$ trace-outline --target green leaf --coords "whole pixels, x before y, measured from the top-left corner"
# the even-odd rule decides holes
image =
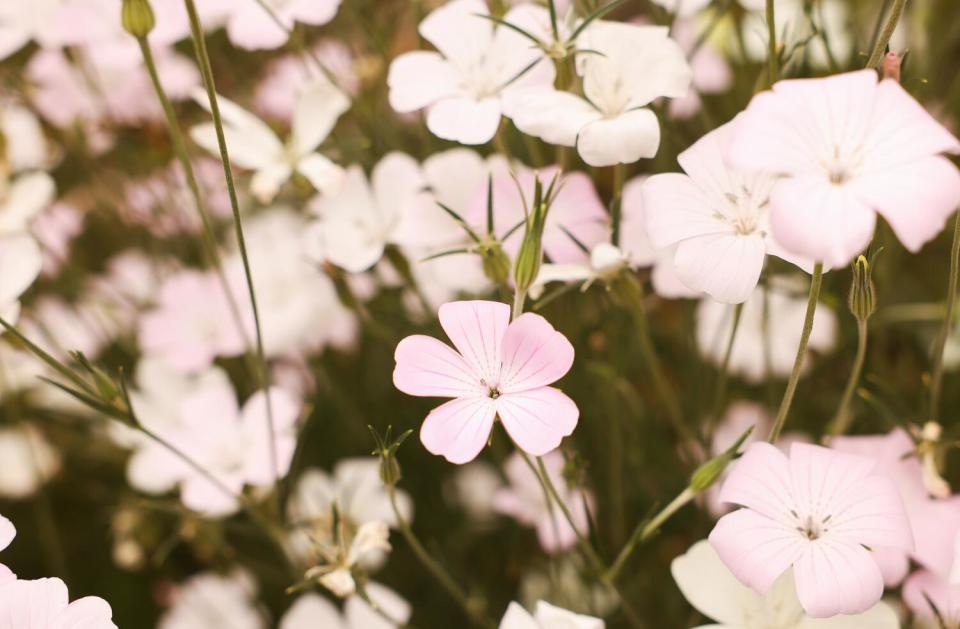
[[[603,16],[624,2],[626,0],[613,0],[613,1],[599,8],[584,19],[573,32],[570,37],[571,41],[575,40],[592,22]]]

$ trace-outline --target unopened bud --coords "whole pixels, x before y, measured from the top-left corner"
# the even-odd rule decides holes
[[[876,309],[876,292],[872,277],[872,269],[871,264],[864,255],[860,255],[853,266],[853,279],[848,298],[848,304],[851,312],[858,321],[862,323],[867,321]]]
[[[889,51],[883,58],[881,68],[881,74],[883,79],[891,79],[899,83],[901,78],[902,57],[897,53],[893,51]]]
[[[381,456],[380,463],[379,472],[381,480],[385,485],[390,486],[396,485],[402,479],[402,471],[399,463],[396,457],[392,453],[385,456]]]
[[[689,485],[689,489],[696,493],[700,493],[714,485],[737,455],[740,448],[752,432],[754,427],[750,426],[733,445],[724,452],[703,464],[693,473]]]
[[[483,270],[487,278],[493,283],[497,285],[503,285],[507,280],[510,273],[511,262],[509,258],[503,250],[499,243],[484,248],[481,252]]]
[[[155,17],[151,6],[148,0],[122,0],[121,17],[122,25],[125,30],[134,37],[141,38],[146,37],[153,29],[155,25]]]

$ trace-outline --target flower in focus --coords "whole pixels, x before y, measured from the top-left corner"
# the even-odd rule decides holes
[[[771,235],[768,222],[769,195],[777,180],[771,175],[763,172],[745,173],[730,167],[724,159],[737,119],[704,136],[679,156],[678,161],[686,174],[671,173],[652,175],[643,186],[643,199],[649,237],[656,248],[663,249],[677,245],[672,258],[678,278],[693,291],[706,293],[722,303],[742,303],[750,297],[757,285],[766,256],[771,253],[808,269],[814,266],[784,252]]]
[[[255,171],[250,185],[253,195],[263,203],[269,203],[294,173],[302,174],[319,192],[328,192],[336,189],[342,177],[342,169],[315,150],[326,139],[340,116],[350,108],[350,99],[326,79],[318,77],[302,90],[291,122],[291,136],[284,144],[271,128],[254,115],[223,97],[217,97],[224,125],[224,131],[232,164]],[[197,144],[216,156],[220,155],[215,126],[211,123],[205,123],[191,128],[191,136]],[[204,92],[194,92],[194,100],[209,111],[209,102]]]
[[[232,3],[226,22],[227,35],[233,45],[246,50],[274,49],[283,46],[288,40],[296,22],[317,26],[325,24],[332,20],[337,13],[341,0],[266,0],[262,6],[259,2]]]
[[[499,629],[604,629],[605,624],[602,619],[575,613],[552,605],[542,600],[537,602],[535,611],[532,615],[516,602],[511,602],[499,625]]]
[[[764,594],[760,594],[741,584],[722,561],[708,541],[702,540],[693,545],[686,553],[673,560],[671,570],[675,581],[685,597],[696,609],[719,624],[709,626],[718,629],[856,629],[898,629],[900,625],[895,610],[881,601],[863,613],[851,616],[839,616],[828,619],[813,618],[806,615],[797,597],[793,573],[789,570],[783,573]]]
[[[577,46],[600,54],[581,54],[577,60],[577,71],[583,79],[584,97],[545,86],[518,90],[508,99],[507,113],[519,130],[553,144],[577,147],[578,153],[590,166],[607,166],[655,156],[660,142],[660,128],[655,114],[646,106],[659,97],[683,97],[691,84],[691,72],[681,48],[669,38],[667,27],[642,26],[598,20],[589,26],[578,39]]]
[[[106,601],[99,597],[89,596],[69,602],[67,587],[62,580],[55,578],[44,578],[35,580],[13,580],[0,585],[0,626],[4,629],[118,629],[112,620],[112,609]]]
[[[396,621],[399,625],[388,621],[358,595],[349,596],[344,603],[342,614],[330,601],[317,594],[311,593],[303,595],[296,600],[281,620],[278,629],[395,629],[408,621],[412,612],[410,605],[394,591],[372,581],[365,586],[366,593],[386,616]]]
[[[391,505],[389,495],[380,477],[380,461],[373,457],[344,458],[335,465],[332,475],[320,469],[307,469],[300,477],[288,503],[288,510],[294,529],[288,541],[291,552],[312,566],[318,560],[316,544],[332,544],[334,539],[334,509],[341,526],[353,531],[370,522],[384,522],[390,527],[396,526],[396,518]],[[406,521],[411,522],[413,514],[413,503],[407,492],[396,490],[397,506]],[[364,567],[371,570],[381,564],[383,557],[369,554],[365,557]]]
[[[914,253],[937,234],[960,203],[960,172],[942,153],[960,153],[960,142],[919,105],[895,80],[878,81],[873,69],[816,79],[781,80],[769,91],[757,95],[737,121],[728,154],[732,166],[745,171],[763,171],[782,176],[770,194],[770,222],[774,237],[790,252],[837,267],[846,265],[867,247],[874,233],[877,213],[884,217],[905,247]]]
[[[767,288],[757,288],[743,306],[738,329],[729,362],[729,372],[740,375],[751,383],[760,383],[769,374],[785,378],[790,372],[795,360],[806,309],[807,299],[796,294],[793,288],[803,288],[789,280]],[[733,307],[705,297],[697,308],[697,343],[701,352],[711,363],[722,365],[733,322]],[[822,302],[817,308],[807,352],[825,353],[834,347],[837,334],[837,314]],[[803,369],[809,369],[810,357],[809,353],[803,365]]]
[[[223,576],[213,573],[200,573],[190,578],[175,590],[172,607],[164,613],[157,625],[157,629],[210,629],[216,627],[235,629],[265,629],[267,625],[262,613],[253,605],[257,587],[251,575],[241,570],[236,570],[231,574]]]
[[[432,12],[420,23],[419,33],[439,51],[414,51],[405,53],[392,60],[388,77],[390,103],[394,110],[403,113],[427,108],[426,123],[431,132],[440,138],[472,145],[485,143],[492,139],[498,128],[502,111],[501,100],[513,92],[531,85],[551,85],[554,78],[554,67],[528,39],[510,28],[496,25],[481,15],[490,15],[484,0],[452,0]],[[531,13],[523,8],[514,8],[503,17],[505,21],[522,27]]]
[[[516,445],[531,455],[541,456],[557,447],[563,438],[571,434],[577,423],[579,412],[574,402],[558,389],[548,386],[564,375],[572,366],[574,355],[573,346],[540,315],[527,312],[510,323],[510,307],[501,303],[485,301],[463,301],[444,304],[439,310],[439,322],[457,350],[431,337],[416,335],[405,337],[396,348],[393,381],[398,389],[411,395],[456,398],[432,410],[421,427],[421,440],[430,452],[443,456],[453,463],[465,463],[475,458],[487,441],[497,415]]]
[[[0,428],[0,461],[4,462],[0,470],[0,497],[16,500],[27,498],[35,494],[40,487],[58,473],[61,467],[61,456],[35,427],[29,425],[24,427],[13,427],[7,426]]]
[[[806,444],[792,444],[789,457],[768,443],[753,443],[731,471],[721,490],[720,500],[744,507],[720,518],[709,537],[710,543],[735,577],[759,594],[767,594],[785,572],[792,570],[798,599],[805,613],[814,618],[863,613],[879,602],[885,586],[880,568],[869,548],[883,547],[912,551],[913,537],[900,495],[892,481],[875,472],[874,460]]]
[[[557,553],[570,548],[577,543],[576,532],[552,501],[547,505],[539,478],[518,453],[513,453],[503,466],[510,485],[496,491],[493,496],[493,508],[498,512],[515,518],[518,522],[535,528],[541,546],[547,553]],[[577,529],[585,530],[589,527],[587,501],[593,498],[578,487],[569,485],[563,476],[564,458],[560,452],[552,451],[542,458],[551,481],[558,491],[561,499],[569,508]]]

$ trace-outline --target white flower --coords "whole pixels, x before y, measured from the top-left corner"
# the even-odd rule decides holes
[[[37,430],[30,425],[23,428],[15,427],[0,428],[0,459],[3,463],[0,467],[0,497],[8,499],[22,499],[30,497],[39,489],[41,485],[51,478],[60,470],[61,462],[59,454]]]
[[[795,360],[806,309],[806,297],[795,296],[782,285],[766,290],[759,286],[743,305],[739,327],[730,357],[729,372],[740,375],[750,382],[759,383],[767,376],[767,354],[769,354],[769,375],[784,377],[790,373]],[[732,324],[733,307],[705,297],[697,309],[697,342],[702,354],[713,363],[719,365],[723,362]],[[817,309],[807,351],[826,352],[833,348],[836,336],[837,320],[835,312],[821,303]],[[809,368],[809,354],[803,368]]]
[[[232,2],[226,24],[226,30],[231,43],[240,48],[249,50],[274,49],[283,46],[288,40],[296,22],[317,26],[325,24],[334,18],[338,10],[341,0],[265,0],[264,4],[269,7],[270,12],[257,2]]]
[[[98,597],[89,596],[70,602],[66,585],[62,580],[55,578],[43,578],[34,580],[9,580],[0,587],[0,626],[11,629],[118,629],[112,620],[112,609],[106,601]]]
[[[209,629],[216,627],[235,629],[265,629],[267,625],[263,616],[254,605],[256,586],[251,576],[245,572],[238,570],[227,576],[222,576],[212,573],[202,573],[192,577],[177,589],[172,607],[161,617],[156,629]]]
[[[603,242],[594,246],[590,253],[590,257],[587,263],[564,263],[560,264],[548,263],[543,264],[532,288],[531,296],[537,298],[543,286],[551,282],[561,282],[565,283],[582,282],[581,291],[585,291],[596,281],[613,277],[629,265],[630,260],[629,255],[610,243]]]
[[[792,570],[786,571],[763,596],[741,584],[723,563],[708,541],[702,540],[695,544],[683,555],[673,560],[671,571],[677,584],[689,602],[699,611],[720,624],[708,626],[718,629],[861,629],[898,629],[900,625],[896,613],[886,603],[880,602],[864,613],[850,616],[840,615],[829,618],[810,618],[805,615],[797,597]]]
[[[352,596],[357,590],[353,574],[354,567],[361,567],[370,556],[381,556],[392,548],[389,542],[390,529],[386,523],[381,521],[373,521],[362,524],[348,541],[341,538],[338,542],[320,549],[325,563],[307,570],[306,579],[317,578],[318,582],[340,598]]]
[[[546,87],[533,87],[518,91],[508,99],[507,113],[521,131],[553,144],[576,147],[584,161],[593,166],[607,166],[655,156],[659,146],[660,130],[656,116],[646,106],[658,97],[681,97],[687,94],[692,78],[692,72],[679,45],[668,37],[668,28],[601,21],[590,25],[578,39],[578,47],[596,51],[601,54],[580,54],[577,60],[577,71],[583,78],[584,97]]]
[[[316,593],[309,593],[298,598],[283,617],[278,629],[395,629],[398,625],[388,621],[368,604],[358,595],[349,596],[344,604],[342,613],[326,599]],[[387,616],[402,625],[408,621],[412,611],[409,604],[391,589],[371,581],[365,587],[367,595]]]
[[[13,318],[18,310],[16,301],[32,284],[41,271],[43,261],[39,244],[29,232],[30,221],[39,213],[48,207],[53,200],[55,192],[54,182],[48,174],[39,171],[29,172],[10,179],[0,165],[0,314],[4,319]]]
[[[528,39],[509,28],[497,25],[479,15],[490,15],[484,0],[452,0],[429,14],[420,24],[418,32],[440,52],[424,51],[406,52],[392,61],[388,77],[390,104],[397,112],[409,112],[427,108],[427,127],[438,137],[466,144],[483,144],[492,139],[499,125],[502,111],[501,99],[524,86],[553,84],[554,67]],[[525,24],[530,12],[519,7],[508,12],[504,18],[507,22]]]
[[[333,129],[338,117],[349,109],[350,99],[326,79],[317,78],[303,90],[298,101],[292,124],[291,135],[285,145],[272,130],[256,116],[223,97],[218,96],[226,141],[231,161],[240,166],[254,171],[251,187],[253,194],[263,203],[271,202],[282,185],[296,172],[304,176],[318,191],[325,192],[336,188],[342,176],[342,169],[315,150]],[[214,155],[220,156],[214,123],[206,123],[192,128],[191,136],[198,144]],[[194,92],[194,100],[209,111],[209,103],[205,91]]]
[[[575,613],[552,605],[544,601],[538,601],[533,616],[516,602],[511,602],[500,624],[498,629],[604,629],[606,623],[601,619]]]
[[[47,45],[48,38],[44,33],[49,30],[50,21],[56,13],[63,0],[39,0],[35,2],[3,2],[0,6],[0,60],[4,59],[20,49],[33,39],[42,45]]]

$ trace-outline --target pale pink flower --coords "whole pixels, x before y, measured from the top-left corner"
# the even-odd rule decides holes
[[[140,347],[146,355],[161,357],[182,371],[196,371],[211,365],[216,356],[239,356],[245,349],[244,335],[236,324],[224,288],[215,273],[187,270],[172,275],[163,282],[157,296],[157,307],[140,318],[138,336]]]
[[[518,453],[513,453],[503,466],[509,485],[496,491],[493,496],[492,506],[497,512],[514,518],[523,525],[534,527],[541,546],[547,553],[557,553],[569,549],[577,543],[576,532],[552,500],[547,504],[539,478]],[[570,509],[573,520],[578,530],[585,530],[589,527],[588,508],[593,507],[585,502],[585,494],[580,488],[569,485],[563,476],[564,458],[561,452],[555,450],[542,457],[550,479],[560,495],[561,499]],[[592,497],[587,493],[587,500],[592,501]]]
[[[83,212],[71,204],[63,202],[57,202],[34,220],[31,231],[42,248],[43,260],[42,272],[46,276],[55,276],[66,261],[70,251],[71,241],[83,231],[84,217]]]
[[[604,629],[605,625],[603,619],[579,614],[554,606],[542,600],[537,602],[535,611],[532,615],[516,602],[511,602],[498,628],[500,629]]]
[[[629,163],[656,155],[660,141],[660,130],[657,116],[646,106],[659,97],[683,97],[691,83],[691,72],[681,48],[669,38],[667,28],[596,20],[578,38],[577,47],[601,53],[580,55],[577,59],[577,71],[583,78],[583,97],[548,86],[532,87],[518,91],[508,99],[507,113],[519,130],[553,144],[576,147],[583,160],[591,166],[608,166],[620,163]]]
[[[308,593],[298,598],[282,618],[278,629],[396,629],[397,625],[388,621],[357,594],[346,599],[342,612],[324,597],[314,593]],[[409,620],[412,610],[409,604],[393,590],[375,582],[369,582],[365,587],[367,595],[390,618],[403,624]]]
[[[106,601],[98,597],[89,596],[70,602],[66,585],[58,578],[44,578],[35,580],[14,580],[0,586],[0,629],[118,629],[112,620],[112,609]]]
[[[456,398],[432,410],[421,427],[421,440],[430,452],[444,456],[452,463],[465,463],[475,458],[487,441],[497,415],[517,446],[532,455],[541,456],[557,447],[563,438],[571,434],[577,423],[579,412],[574,402],[557,388],[547,386],[565,375],[573,364],[574,350],[570,342],[540,315],[527,312],[510,323],[510,306],[485,300],[444,303],[439,310],[440,323],[456,350],[436,339],[422,335],[409,336],[401,341],[395,352],[396,366],[393,377],[395,386],[409,395]]]
[[[955,584],[927,570],[921,570],[908,577],[903,588],[903,599],[910,611],[916,616],[916,629],[955,629],[960,626],[960,584]],[[943,624],[939,621],[931,603],[942,618]]]
[[[770,195],[770,220],[774,236],[788,251],[835,266],[844,266],[865,249],[872,238],[878,213],[887,221],[904,246],[914,253],[938,234],[960,202],[960,171],[941,154],[960,152],[960,142],[928,114],[899,84],[892,80],[879,81],[873,69],[817,79],[784,80],[776,84],[771,91],[758,94],[737,122],[728,155],[735,168],[782,175]]]
[[[388,77],[390,103],[394,110],[403,113],[427,109],[426,125],[436,136],[466,144],[483,144],[492,139],[499,125],[502,111],[501,99],[524,86],[553,84],[554,65],[526,38],[510,28],[499,26],[477,14],[490,15],[484,0],[452,0],[429,14],[420,24],[419,33],[439,51],[411,51],[398,56],[391,64]],[[510,11],[503,17],[506,21],[523,26],[530,13],[521,7]]]
[[[713,94],[726,92],[733,84],[733,73],[729,64],[720,51],[709,40],[703,43],[689,61],[692,72],[692,85],[686,96],[670,100],[668,111],[671,116],[679,118],[689,118],[701,110],[701,94]],[[697,19],[681,18],[674,22],[671,34],[689,55],[698,43],[701,29],[697,27]],[[703,0],[681,0],[682,13],[688,12],[688,6],[695,13],[699,3],[701,9]]]
[[[210,572],[194,575],[176,589],[172,605],[158,621],[157,629],[209,629],[214,626],[234,629],[266,629],[267,623],[261,611],[255,606],[256,586],[255,581],[249,573],[236,569],[232,574],[223,576]]]
[[[0,460],[3,464],[0,468],[0,498],[11,500],[21,500],[31,497],[48,481],[60,471],[62,463],[60,454],[43,435],[32,425],[20,426],[7,426],[0,429]]]
[[[288,54],[269,63],[255,93],[255,104],[258,111],[266,116],[282,120],[292,119],[300,92],[307,86],[318,70],[311,57],[298,54]],[[312,52],[333,76],[337,85],[351,96],[356,96],[360,86],[360,80],[354,68],[355,61],[348,47],[341,41],[334,39],[322,39],[312,48]]]
[[[812,264],[785,253],[770,233],[768,214],[770,194],[776,183],[776,177],[763,172],[743,172],[732,167],[724,160],[736,124],[736,119],[708,133],[677,158],[686,174],[672,173],[653,175],[642,186],[648,233],[653,245],[661,250],[676,245],[673,257],[674,267],[680,280],[693,291],[706,293],[718,301],[726,303],[742,303],[750,297],[757,285],[767,254],[776,255],[809,270]]]
[[[10,520],[0,514],[0,551],[6,549],[16,536],[16,529]],[[0,563],[0,586],[16,578],[10,569]]]
[[[325,24],[334,18],[338,10],[341,0],[267,0],[266,4],[272,9],[273,16],[257,2],[234,3],[226,22],[226,30],[231,43],[239,48],[250,50],[275,49],[281,47],[287,42],[296,22],[317,26]]]
[[[792,568],[799,600],[806,614],[814,618],[865,612],[880,600],[884,587],[881,571],[869,548],[886,547],[910,551],[914,547],[910,526],[899,493],[891,481],[875,472],[875,463],[869,459],[807,444],[792,444],[789,457],[768,443],[753,443],[738,462],[721,489],[721,500],[745,507],[722,517],[710,534],[710,542],[732,573],[745,585],[764,595],[781,575]]]

